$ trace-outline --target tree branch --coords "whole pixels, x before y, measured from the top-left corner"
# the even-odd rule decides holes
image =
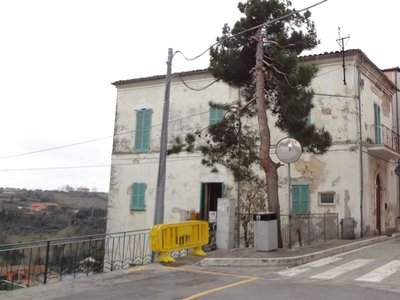
[[[253,98],[245,104],[239,111],[238,115],[239,119],[242,115],[245,109],[246,109],[251,105],[255,103],[256,99],[257,98]]]
[[[294,88],[289,81],[287,77],[287,74],[283,72],[278,70],[274,65],[269,63],[265,60],[263,58],[263,63],[265,63],[268,67],[272,68],[278,73],[284,76],[285,80],[290,87],[293,88]]]

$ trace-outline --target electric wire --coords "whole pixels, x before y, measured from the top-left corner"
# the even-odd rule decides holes
[[[307,7],[300,10],[295,10],[291,13],[272,20],[263,23],[247,29],[240,32],[231,36],[225,38],[223,41],[230,39],[243,34],[250,31],[257,29],[263,26],[267,26],[268,25],[282,20],[286,18],[299,13],[307,10],[317,6],[329,0],[322,0],[322,1]],[[173,57],[177,54],[181,54],[187,61],[191,61],[195,60],[199,58],[206,53],[213,47],[217,45],[223,43],[220,41],[214,43],[204,51],[202,52],[198,55],[192,58],[188,58],[180,51],[179,50],[174,52]]]
[[[4,172],[25,171],[29,171],[50,170],[56,170],[71,169],[75,169],[92,168],[118,166],[133,165],[154,164],[158,164],[158,160],[156,161],[144,162],[134,163],[136,162],[129,163],[107,164],[98,165],[76,166],[54,167],[47,167],[31,168],[9,169],[0,169],[0,172]],[[192,157],[182,158],[176,158],[171,160],[167,160],[167,162],[176,162],[183,161],[198,160],[203,157],[201,156],[196,156]]]
[[[111,138],[122,135],[131,134],[136,132],[136,130],[132,130],[130,131],[122,132],[114,135],[98,138],[70,144],[59,146],[38,150],[22,153],[11,155],[0,157],[0,160],[10,158],[23,156],[28,155],[60,149],[70,147],[76,146],[88,143],[94,142]],[[218,81],[219,80],[215,80],[207,85],[201,88],[196,89],[189,86],[185,81],[182,76],[178,75],[174,77],[179,77],[183,84],[188,88],[195,91],[201,91],[206,89]],[[180,121],[197,116],[208,113],[210,111],[200,112],[200,113],[180,118],[169,121],[169,124]],[[314,93],[314,95],[324,96],[339,97],[347,97],[352,98],[351,96],[333,95],[330,94]],[[321,74],[314,77],[319,77],[335,71],[343,67],[339,67],[335,69]],[[150,127],[152,128],[157,127],[163,124],[157,124]],[[205,127],[200,131],[202,131],[210,126]]]
[[[38,150],[28,152],[0,157],[0,160],[3,159],[18,157],[28,155],[49,151],[75,146],[106,139],[121,135],[133,133],[137,130],[133,130],[127,132],[119,133],[112,136],[108,136],[100,138],[93,139],[81,142],[54,147]],[[291,16],[307,10],[319,5],[327,1],[328,0],[323,0],[319,2],[300,10],[295,10],[291,13],[269,21],[263,23],[250,28],[228,37],[224,39],[224,40],[233,38],[242,34],[279,21]],[[213,47],[222,42],[216,42],[194,58],[188,58],[180,51],[176,51],[173,55],[180,53],[186,60],[191,61],[197,59],[209,51]],[[179,74],[179,77],[185,86],[190,89],[196,91],[201,91],[209,87],[213,84],[219,80],[215,80],[208,85],[202,88],[196,89],[188,86],[181,76]],[[169,122],[170,123],[178,121],[201,114],[208,113],[208,111],[202,113],[174,120]],[[161,124],[151,126],[151,128],[161,126]]]
[[[98,138],[80,142],[64,145],[38,150],[22,153],[11,155],[0,157],[0,160],[3,159],[11,158],[16,157],[33,154],[49,151],[65,148],[84,144],[102,140],[110,138],[114,138],[112,137],[117,136],[128,134],[130,134],[136,132],[136,130],[133,130],[129,131],[118,133],[114,135]],[[184,120],[190,118],[208,113],[210,112],[208,111],[204,111],[206,112],[201,112],[196,114],[180,118],[169,121],[169,123],[172,123]],[[157,124],[150,127],[151,128],[157,127],[163,125],[161,124]]]

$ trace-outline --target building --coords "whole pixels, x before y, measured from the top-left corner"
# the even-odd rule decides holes
[[[31,211],[46,211],[48,207],[53,206],[53,207],[57,207],[60,206],[56,203],[44,202],[39,202],[41,203],[33,203],[28,206],[28,210]]]
[[[339,219],[354,218],[356,236],[387,233],[396,230],[396,221],[399,214],[398,185],[395,170],[400,154],[398,134],[393,129],[393,97],[397,89],[394,83],[360,50],[350,50],[343,52],[335,52],[302,57],[301,62],[316,64],[319,72],[311,84],[315,92],[314,105],[310,117],[312,122],[330,132],[334,142],[326,154],[317,156],[305,152],[296,163],[291,164],[292,208],[296,202],[302,202],[302,211],[292,211],[292,213],[338,213]],[[159,155],[165,81],[164,75],[113,82],[117,89],[117,96],[115,126],[107,220],[107,232],[117,232],[136,229],[148,228],[153,225]],[[164,223],[184,221],[190,211],[199,211],[201,219],[207,219],[209,211],[217,210],[217,197],[237,198],[237,186],[229,172],[220,167],[220,173],[212,173],[209,168],[201,165],[201,153],[170,155],[167,160]],[[240,97],[239,91],[219,81],[201,92],[192,91],[176,76],[171,82],[169,125],[168,141],[202,129],[224,116],[218,111],[209,109],[208,102],[233,103]],[[204,87],[215,79],[206,69],[179,74],[189,87]],[[285,166],[278,169],[279,177],[281,214],[288,214],[288,171]],[[275,146],[285,135],[273,126],[275,120],[270,115],[269,120],[272,141],[271,156],[276,162]]]
[[[90,189],[86,187],[80,187],[75,191],[83,193],[89,193],[90,191]]]

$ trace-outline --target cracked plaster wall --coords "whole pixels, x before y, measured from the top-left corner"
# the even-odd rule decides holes
[[[319,127],[323,127],[332,134],[334,145],[325,155],[319,156],[304,153],[299,161],[292,165],[291,184],[310,185],[310,209],[312,213],[334,212],[339,214],[339,218],[351,216],[360,219],[360,186],[358,136],[358,111],[357,100],[353,98],[355,93],[354,85],[352,80],[355,76],[354,67],[346,68],[348,85],[344,86],[342,82],[342,70],[335,65],[320,66],[320,73],[325,75],[314,78],[312,87],[316,93],[337,94],[349,97],[315,96],[314,101],[315,106],[311,113],[311,120]],[[152,128],[150,153],[132,154],[134,135],[119,135],[114,139],[113,164],[119,164],[122,157],[125,162],[132,162],[132,165],[113,167],[109,201],[109,215],[107,231],[112,232],[151,227],[153,221],[157,166],[159,143],[161,126]],[[200,209],[200,182],[224,182],[227,187],[227,197],[236,198],[236,185],[229,174],[222,169],[221,173],[212,174],[209,169],[201,165],[199,158],[184,153],[170,157],[167,167],[167,180],[165,198],[165,222],[178,222],[183,219],[184,211]],[[194,92],[177,83],[171,85],[171,106],[170,121],[193,115],[199,116],[170,123],[169,140],[178,135],[182,135],[208,126],[208,102],[212,101],[225,103],[237,99],[237,91],[219,83],[200,93]],[[135,130],[135,107],[148,107],[153,108],[152,125],[161,124],[165,83],[161,82],[153,87],[140,86],[121,89],[118,93],[115,134]],[[373,101],[378,100],[382,105],[382,123],[387,124],[387,99],[377,97],[368,87],[372,84],[366,79],[366,86],[362,94],[363,104],[363,121],[367,124],[373,123]],[[130,188],[133,182],[143,182],[147,183],[146,196],[146,210],[142,212],[130,212]],[[282,213],[287,213],[288,206],[287,183],[287,168],[284,166],[279,169],[279,194]],[[335,192],[335,205],[320,205],[318,194],[322,192]],[[269,116],[269,123],[272,129],[272,144],[276,144],[285,134],[273,128],[275,117]],[[192,81],[191,86],[203,86],[212,80],[210,77]],[[365,214],[373,215],[372,208],[365,206]],[[370,196],[371,177],[365,181]],[[393,214],[387,213],[388,226],[392,226],[391,219]],[[274,160],[278,161],[273,152],[274,148],[270,151]],[[179,157],[188,159],[184,161],[173,160]],[[386,191],[385,197],[393,193]],[[371,171],[365,167],[365,174]],[[389,202],[389,210],[394,206]],[[369,135],[365,128],[365,136]],[[372,224],[372,220],[368,220],[368,224]]]

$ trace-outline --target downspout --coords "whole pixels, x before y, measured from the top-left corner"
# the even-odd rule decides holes
[[[236,209],[237,213],[237,217],[236,222],[237,222],[236,241],[236,247],[239,248],[240,248],[240,227],[241,213],[240,209],[241,205],[241,183],[239,180],[237,183],[237,205]],[[241,100],[241,91],[239,87],[238,89],[238,100],[239,104]],[[240,146],[240,140],[239,142],[239,148]],[[239,135],[239,140],[240,138],[240,133]]]
[[[364,183],[364,177],[363,172],[364,174],[363,161],[363,151],[362,130],[362,121],[361,94],[361,72],[359,66],[357,66],[357,93],[359,113],[359,131],[360,129],[359,135],[359,139],[360,159],[359,157],[360,163],[360,226],[361,228],[360,233],[360,237],[363,237],[363,201],[364,187],[363,189]]]
[[[398,96],[398,92],[397,90],[395,95],[396,103],[396,113],[397,129],[397,134],[399,134],[399,111]],[[397,89],[398,87],[398,71],[395,71],[395,85]]]
[[[397,129],[396,133],[399,135],[400,131],[399,124],[399,102],[398,104],[399,99],[398,95],[398,91],[396,90],[395,98],[396,102],[396,115]],[[399,222],[400,212],[400,180],[399,176],[397,176],[398,184],[398,220],[397,224],[395,225],[399,226],[398,222]],[[398,72],[396,69],[395,74],[395,85],[397,89],[398,87]],[[400,159],[398,159],[398,165],[400,165]],[[399,144],[399,141],[398,142]],[[399,145],[398,146],[399,148]]]

